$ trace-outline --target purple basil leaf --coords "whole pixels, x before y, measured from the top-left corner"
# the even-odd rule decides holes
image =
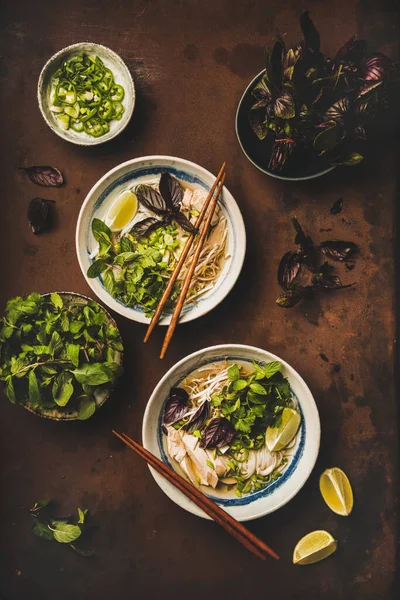
[[[27,213],[29,224],[34,234],[38,234],[48,229],[51,225],[51,206],[55,202],[51,200],[47,200],[37,197],[32,199],[29,205]]]
[[[270,102],[271,98],[271,92],[269,83],[267,75],[264,75],[251,92],[253,97],[258,101],[253,105],[252,109],[264,107]]]
[[[270,64],[269,72],[267,71],[271,84],[277,89],[281,88],[282,81],[283,61],[283,57],[285,53],[285,46],[281,37],[275,43],[270,53],[269,60],[269,66]]]
[[[355,36],[354,36],[349,40],[340,48],[336,54],[335,59],[336,62],[340,62],[351,63],[359,64],[364,56],[366,49],[366,42],[363,40],[356,40]]]
[[[295,115],[295,105],[293,97],[290,91],[285,87],[282,92],[275,98],[274,105],[274,110],[275,116],[284,119],[292,119]]]
[[[178,421],[185,415],[188,410],[188,404],[189,396],[187,392],[183,388],[173,387],[170,391],[169,398],[166,403],[164,411],[163,419],[163,423],[167,425],[172,424]]]
[[[283,64],[283,75],[284,79],[291,81],[293,77],[295,67],[300,57],[300,52],[298,48],[293,48],[295,49],[290,48],[284,57]]]
[[[282,292],[276,301],[279,306],[285,308],[290,308],[294,306],[299,302],[306,297],[310,297],[312,293],[312,289],[310,286],[304,287],[294,284],[292,284],[290,288]]]
[[[320,49],[320,36],[318,31],[314,25],[307,10],[301,14],[300,19],[300,24],[304,37],[304,39],[307,49],[311,50],[314,53],[318,53]]]
[[[211,420],[211,421],[203,432],[203,436],[200,443],[200,447],[205,448],[217,448],[230,443],[235,434],[235,431],[231,423],[224,417],[218,417]]]
[[[335,121],[342,121],[345,115],[349,112],[350,108],[349,97],[345,96],[331,106],[326,112],[324,118],[328,121],[332,120]]]
[[[261,109],[262,110],[253,110],[254,106],[253,106],[249,113],[249,119],[250,125],[254,132],[261,141],[266,138],[268,134],[268,124],[265,115],[265,110]]]
[[[163,172],[160,178],[159,188],[160,192],[163,197],[166,204],[167,208],[179,209],[180,208],[183,196],[183,190],[178,180],[167,172]]]
[[[290,286],[296,277],[300,268],[301,257],[301,253],[298,251],[290,251],[285,253],[280,262],[278,269],[278,282],[282,289],[287,290]]]
[[[190,233],[197,233],[197,229],[195,227],[187,217],[181,212],[176,212],[178,213],[174,213],[173,217],[176,222],[186,231]]]
[[[344,134],[340,125],[336,122],[332,121],[332,126],[326,129],[324,129],[319,133],[315,136],[313,143],[314,148],[315,148],[320,156],[334,149],[337,144],[344,138]]]
[[[288,159],[294,150],[296,145],[292,139],[288,138],[284,138],[275,140],[272,148],[268,168],[272,171],[277,172],[281,171],[285,164]]]
[[[340,279],[338,276],[332,275],[315,274],[312,280],[312,284],[314,289],[319,289],[332,290],[343,289],[351,287],[356,284],[355,283],[344,285],[343,286]]]
[[[163,220],[160,220],[154,217],[148,217],[136,223],[131,229],[131,233],[137,237],[141,237],[162,226],[163,226],[164,222]]]
[[[140,203],[144,205],[147,209],[159,215],[164,215],[167,210],[167,206],[165,201],[161,194],[152,187],[148,185],[140,184],[135,189],[135,193]]]
[[[394,75],[399,73],[395,63],[388,57],[379,53],[370,56],[363,61],[360,68],[360,74],[363,79],[368,82],[380,82],[392,79]]]
[[[209,416],[210,408],[209,402],[205,401],[192,416],[186,425],[184,425],[183,429],[190,433],[201,428]]]
[[[341,197],[335,201],[330,210],[330,212],[332,215],[336,215],[340,213],[342,211],[343,207],[343,198]]]
[[[33,166],[29,167],[20,167],[26,171],[28,175],[32,182],[38,185],[45,187],[60,187],[64,183],[64,179],[62,174],[60,170],[56,168],[49,166]]]
[[[358,249],[358,247],[354,242],[339,241],[333,240],[331,241],[322,242],[319,246],[320,249],[327,257],[337,261],[344,261],[351,257]]]
[[[311,237],[306,235],[303,230],[296,218],[291,219],[294,227],[296,231],[295,243],[300,246],[300,258],[301,258],[300,262],[305,264],[311,271],[314,271],[316,262],[316,250],[313,241]]]

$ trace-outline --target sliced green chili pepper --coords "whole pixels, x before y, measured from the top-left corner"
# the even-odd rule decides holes
[[[97,118],[95,117],[91,119],[84,122],[84,131],[90,135],[97,138],[104,134],[104,130],[101,121]]]
[[[118,101],[122,101],[124,97],[125,93],[124,94],[124,89],[121,85],[115,84],[111,87],[110,94],[111,99],[113,102]]]
[[[110,130],[109,121],[122,119],[124,108],[121,102],[125,95],[123,86],[116,84],[111,70],[107,68],[98,56],[92,57],[84,53],[78,53],[62,63],[61,67],[56,71],[52,79],[52,86],[50,94],[50,109],[55,115],[61,128],[65,130],[70,127],[77,132],[84,131],[94,137],[99,137]]]
[[[84,126],[82,122],[74,119],[71,119],[70,123],[70,127],[75,131],[78,132],[78,133],[83,131]]]

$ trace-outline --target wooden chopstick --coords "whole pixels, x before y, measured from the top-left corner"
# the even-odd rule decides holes
[[[269,555],[276,559],[280,559],[278,555],[261,540],[258,538],[206,496],[160,460],[124,433],[120,434],[113,430],[113,433],[135,452],[183,493],[187,497],[191,500],[244,546],[259,558],[263,560]]]
[[[169,281],[157,306],[154,314],[149,325],[144,338],[144,342],[147,342],[161,315],[163,309],[170,295],[176,280],[181,270],[195,238],[197,233],[191,233],[182,251],[182,252]],[[224,162],[221,167],[216,179],[213,184],[203,205],[195,224],[195,228],[198,229],[204,217],[215,190],[225,170],[226,162]]]
[[[217,188],[215,195],[211,201],[208,213],[201,232],[200,238],[197,245],[187,274],[182,287],[169,325],[166,333],[160,355],[160,359],[164,358],[167,349],[171,340],[180,316],[192,278],[194,272],[212,219],[219,197],[222,191],[226,175],[224,172],[223,174]]]

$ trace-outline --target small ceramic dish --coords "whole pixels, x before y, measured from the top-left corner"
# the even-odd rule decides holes
[[[95,184],[86,197],[79,214],[76,232],[76,249],[79,263],[84,277],[96,295],[111,309],[132,320],[147,324],[150,320],[141,308],[127,306],[111,296],[104,286],[101,275],[95,278],[87,278],[87,272],[89,267],[94,260],[97,244],[92,233],[91,226],[93,218],[103,219],[108,209],[118,195],[124,190],[152,180],[157,181],[161,173],[167,172],[194,188],[209,190],[215,180],[215,176],[201,166],[181,158],[157,155],[138,158],[122,163],[107,173]],[[180,322],[187,322],[202,316],[218,305],[230,291],[238,278],[244,261],[246,242],[244,222],[238,206],[230,192],[224,187],[219,204],[221,211],[226,218],[228,231],[226,257],[223,267],[214,287],[194,302],[185,306],[181,314]],[[171,316],[168,312],[160,319],[159,324],[168,326]]]
[[[71,45],[59,51],[49,59],[42,69],[38,82],[37,95],[39,107],[43,117],[50,129],[59,136],[72,143],[83,146],[89,146],[101,144],[114,138],[126,128],[132,116],[135,104],[135,88],[129,69],[121,58],[113,51],[105,46],[89,42],[84,42]],[[123,101],[124,111],[121,120],[112,120],[109,124],[110,128],[108,132],[97,138],[90,135],[83,131],[78,133],[71,128],[65,130],[61,129],[55,114],[50,109],[51,79],[64,60],[68,59],[81,52],[91,56],[98,56],[113,73],[115,83],[123,86],[125,94]]]
[[[250,125],[249,118],[250,107],[255,103],[251,93],[255,86],[264,74],[265,70],[257,74],[247,87],[239,103],[236,114],[235,123],[236,134],[240,145],[243,152],[250,162],[262,172],[272,177],[286,181],[299,181],[312,179],[320,177],[332,171],[335,167],[327,164],[323,158],[316,161],[314,157],[310,160],[309,154],[299,152],[297,163],[292,169],[285,169],[280,173],[276,173],[268,169],[269,158],[271,147],[267,140],[259,140]]]
[[[240,498],[236,497],[233,492],[221,492],[208,487],[201,486],[201,490],[240,522],[258,518],[277,510],[292,499],[306,482],[315,464],[318,455],[320,442],[320,422],[317,408],[311,392],[299,374],[288,364],[272,353],[255,347],[233,344],[208,347],[189,355],[174,365],[163,377],[154,390],[147,405],[143,420],[142,430],[143,446],[178,472],[180,468],[167,456],[166,445],[166,438],[162,430],[162,421],[163,409],[171,388],[177,386],[190,374],[205,365],[221,361],[228,361],[233,363],[246,364],[251,368],[253,359],[260,364],[278,360],[282,363],[281,372],[289,381],[292,393],[302,417],[300,428],[288,463],[281,476],[263,489],[244,495]],[[157,483],[169,498],[186,510],[205,519],[209,517],[158,473],[150,468],[151,472]]]
[[[25,403],[20,403],[24,408],[40,417],[58,421],[69,421],[78,419],[78,410],[60,410],[56,408],[47,408],[39,406],[35,407],[30,404],[28,399]],[[92,299],[86,296],[72,292],[57,292],[65,302],[72,302],[84,305]],[[113,388],[109,386],[102,389],[101,393],[95,396],[96,405],[97,405],[96,411],[103,405],[110,396]],[[104,312],[106,321],[109,326],[117,328],[116,322],[104,307],[99,304],[100,309]],[[122,365],[123,359],[123,352],[115,351],[115,362]],[[42,297],[48,297],[52,294],[48,293]]]

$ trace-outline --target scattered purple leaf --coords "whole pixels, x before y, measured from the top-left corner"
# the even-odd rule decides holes
[[[33,233],[38,234],[50,228],[52,223],[52,206],[55,202],[51,200],[48,200],[37,197],[30,201],[27,213],[29,224]]]
[[[336,215],[343,211],[343,198],[341,197],[335,201],[330,210],[330,212],[332,215]]]
[[[25,170],[32,182],[43,187],[60,187],[64,182],[64,178],[60,170],[56,168],[49,166],[33,166],[29,167],[21,167],[21,169]]]
[[[351,242],[341,241],[332,240],[323,242],[319,245],[320,250],[329,258],[336,261],[344,261],[351,257],[358,249],[358,247],[355,243]]]
[[[235,434],[235,430],[230,422],[224,417],[219,417],[212,419],[203,432],[203,436],[199,445],[203,448],[217,448],[230,443]]]
[[[278,282],[283,290],[287,290],[290,286],[296,277],[298,273],[300,268],[301,258],[301,253],[298,251],[290,251],[285,253],[280,262],[278,269]]]
[[[182,388],[172,387],[170,391],[169,398],[166,403],[163,418],[163,422],[166,426],[174,423],[178,421],[185,415],[188,410],[188,404],[189,396],[187,392]]]

